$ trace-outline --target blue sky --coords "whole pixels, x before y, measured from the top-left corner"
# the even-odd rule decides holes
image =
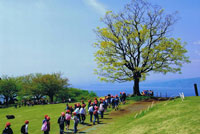
[[[64,76],[68,77],[73,85],[80,84],[96,83],[98,80],[96,75],[94,75],[93,70],[96,66],[93,55],[94,51],[95,51],[92,45],[96,40],[96,36],[93,30],[98,26],[102,27],[103,25],[100,21],[100,17],[103,17],[105,11],[110,10],[119,11],[123,9],[123,5],[131,1],[129,0],[8,0],[0,0],[0,75],[18,76],[33,73],[43,73],[62,72]],[[160,5],[164,8],[166,12],[171,13],[178,10],[180,19],[174,26],[174,31],[172,32],[172,36],[181,38],[182,40],[187,42],[188,56],[190,56],[191,63],[183,66],[182,70],[182,74],[169,74],[164,76],[160,74],[152,74],[146,79],[149,81],[161,80],[166,80],[182,78],[200,77],[200,73],[199,69],[200,63],[200,10],[200,0],[194,0],[190,1],[186,0],[150,0],[152,3]]]

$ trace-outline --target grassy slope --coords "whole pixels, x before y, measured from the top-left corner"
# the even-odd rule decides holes
[[[120,117],[108,124],[101,127],[101,129],[97,129],[96,131],[91,132],[91,134],[93,133],[98,134],[106,134],[110,133],[121,134],[136,134],[134,133],[141,134],[176,134],[195,134],[200,133],[200,127],[199,129],[200,119],[200,97],[186,97],[183,103],[180,99],[179,99],[167,102],[164,102],[156,105],[148,111],[144,113],[145,114],[139,117],[135,118],[134,119],[135,113],[127,114],[126,116]]]

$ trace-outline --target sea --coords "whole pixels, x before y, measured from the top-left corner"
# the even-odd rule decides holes
[[[128,95],[129,95],[133,94],[133,90],[132,85],[128,84],[107,84],[103,83],[105,84],[100,84],[82,85],[75,85],[74,88],[78,88],[83,90],[87,90],[90,92],[92,91],[97,94],[96,95],[100,97],[105,96],[106,96],[109,94],[114,95],[118,95],[121,93],[119,92],[124,92]],[[195,92],[193,84],[185,84],[190,86],[184,86],[184,84],[179,84],[182,86],[169,86],[171,87],[165,86],[168,85],[170,84],[164,84],[166,85],[164,86],[140,86],[140,92],[142,92],[144,90],[151,90],[154,92],[154,96],[157,97],[175,97],[180,95],[180,93],[183,93],[185,97],[186,96],[195,96]],[[0,101],[2,101],[3,103],[3,99],[1,95],[0,97]],[[199,83],[200,83],[199,79],[198,82]],[[199,92],[200,94],[200,89]]]
[[[194,88],[186,87],[188,88],[180,87],[148,87],[140,87],[140,92],[142,92],[144,90],[152,90],[154,92],[154,96],[159,97],[174,97],[179,96],[180,93],[183,93],[185,97],[186,96],[195,96],[195,92]],[[99,97],[109,95],[107,94],[118,95],[121,93],[119,92],[124,92],[129,95],[133,94],[133,88],[131,87],[124,87],[120,86],[120,87],[115,86],[107,87],[95,87],[91,86],[85,87],[84,86],[80,87],[80,89],[84,89],[86,90],[95,92]]]

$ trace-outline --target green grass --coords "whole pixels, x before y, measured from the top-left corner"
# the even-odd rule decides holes
[[[124,116],[120,117],[117,118],[110,123],[101,127],[101,129],[97,129],[96,131],[91,132],[91,134],[106,134],[110,133],[121,134],[195,134],[200,133],[200,127],[199,129],[200,119],[200,97],[187,97],[183,102],[179,99],[164,102],[154,105],[154,107],[149,109],[149,111],[146,110],[140,113],[142,114],[135,118],[136,113],[130,113]]]
[[[5,124],[7,121],[11,122],[11,127],[16,134],[20,133],[20,129],[22,125],[23,125],[25,120],[29,120],[29,133],[33,134],[37,134],[42,133],[41,130],[42,120],[44,119],[44,115],[47,114],[50,116],[51,120],[50,119],[51,125],[51,133],[53,134],[57,134],[59,130],[59,128],[57,124],[57,120],[60,115],[61,111],[65,111],[65,104],[54,104],[52,105],[38,105],[31,107],[22,107],[17,109],[13,108],[15,107],[11,108],[0,109],[0,130],[1,132],[4,128]],[[9,121],[6,117],[6,115],[15,115],[15,119],[10,119]]]
[[[200,133],[200,127],[199,129],[200,120],[200,97],[187,97],[183,102],[179,99],[174,100],[170,101],[166,101],[155,105],[147,111],[147,110],[144,111],[139,115],[135,118],[136,112],[131,112],[126,114],[122,116],[112,117],[112,119],[107,119],[102,120],[104,124],[97,125],[88,127],[79,124],[78,129],[84,129],[81,131],[91,134],[109,134],[113,133],[118,134],[152,134],[195,134]],[[37,134],[42,133],[41,128],[43,118],[44,120],[44,115],[47,114],[51,117],[51,129],[50,134],[59,134],[59,127],[57,123],[57,120],[61,113],[65,108],[65,104],[54,104],[50,105],[40,105],[32,107],[24,107],[16,109],[14,107],[10,108],[0,109],[0,134],[4,127],[7,121],[11,122],[11,127],[15,134],[20,133],[20,129],[26,119],[30,121],[29,128],[29,134]],[[15,119],[7,120],[5,116],[11,114],[15,115]],[[133,100],[129,100],[127,104],[119,107],[123,108],[128,105],[132,106]],[[89,118],[88,115],[85,122],[89,124]],[[73,127],[73,121],[71,121],[70,129],[74,128]],[[110,115],[105,115],[106,118],[110,118]],[[107,113],[112,111],[110,108]]]
[[[44,115],[49,115],[51,119],[50,121],[51,123],[51,128],[50,133],[55,134],[59,134],[59,127],[57,123],[57,119],[58,119],[61,113],[65,111],[66,105],[63,103],[59,104],[55,104],[43,105],[38,105],[27,107],[29,106],[18,108],[17,109],[13,107],[0,109],[0,134],[4,127],[6,122],[11,122],[11,127],[16,134],[20,133],[21,126],[23,125],[25,120],[29,120],[29,133],[32,134],[37,134],[42,133],[41,129],[43,118],[44,120]],[[14,115],[15,117],[15,119],[10,119],[9,121],[6,117],[6,115]],[[88,129],[87,127],[83,125],[79,125],[78,128],[79,129]],[[91,124],[89,121],[89,115],[87,115],[85,122]],[[71,120],[70,129],[73,129],[73,120]],[[108,113],[112,111],[112,109],[108,109],[106,113]],[[131,104],[129,103],[134,101],[130,101],[126,103],[128,104],[126,105]],[[71,103],[70,106],[73,106],[74,104],[75,103]],[[105,117],[110,117],[107,115],[105,115]],[[90,126],[89,129],[92,129]],[[123,107],[127,105],[122,106]],[[99,126],[97,125],[96,125],[97,127]]]

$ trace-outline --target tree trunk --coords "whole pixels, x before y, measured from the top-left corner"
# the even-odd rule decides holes
[[[6,95],[5,98],[5,103],[7,107],[9,105],[8,100],[9,99]]]
[[[50,101],[50,103],[53,103],[53,95],[49,95]]]
[[[141,96],[139,89],[139,78],[137,76],[134,80],[134,84],[133,91],[134,94],[132,95]]]

